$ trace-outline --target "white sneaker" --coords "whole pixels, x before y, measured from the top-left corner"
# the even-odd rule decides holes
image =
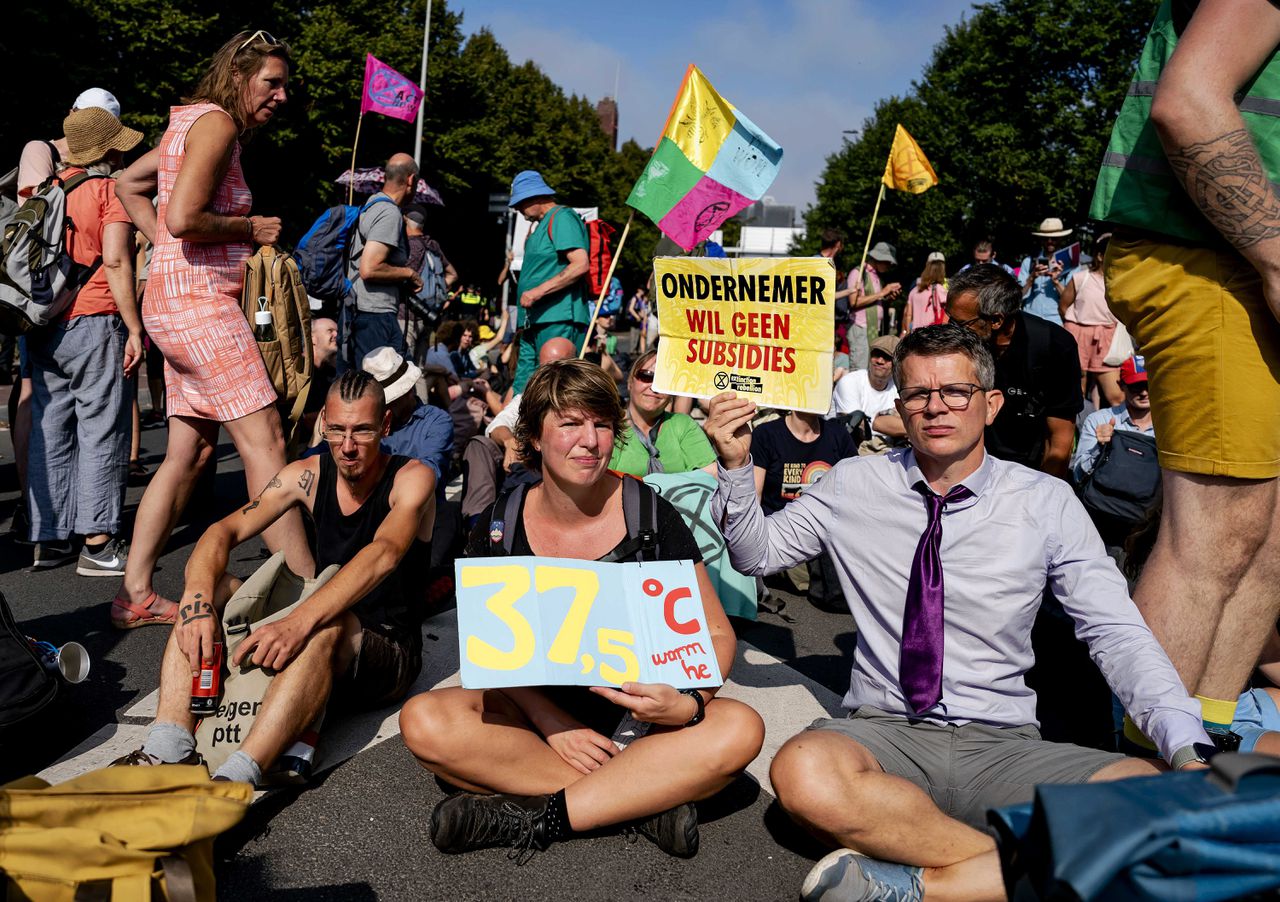
[[[80,554],[76,570],[78,575],[89,577],[103,577],[122,576],[125,571],[128,553],[126,543],[121,538],[114,538],[107,541],[104,547],[95,553],[91,553],[86,546]]]
[[[923,899],[922,868],[893,863],[867,857],[848,849],[839,849],[827,855],[812,868],[802,885],[800,897],[803,902],[919,902]]]

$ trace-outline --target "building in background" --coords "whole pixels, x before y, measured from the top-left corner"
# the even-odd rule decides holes
[[[618,107],[615,97],[605,97],[596,104],[596,112],[600,126],[610,141],[610,146],[612,150],[617,150],[618,124]]]

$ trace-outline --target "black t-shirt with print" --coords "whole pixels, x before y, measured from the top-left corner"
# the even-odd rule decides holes
[[[814,483],[842,459],[856,455],[857,450],[847,430],[832,422],[820,422],[821,432],[814,442],[803,442],[796,438],[786,424],[784,416],[761,425],[753,432],[751,451],[754,465],[766,470],[761,504],[766,514],[774,513]]]
[[[996,360],[995,387],[1004,393],[1004,405],[985,435],[986,450],[997,457],[1039,470],[1048,433],[1046,417],[1074,420],[1083,407],[1078,349],[1074,337],[1062,327],[1035,316],[1017,313],[1017,324],[1011,343]]]

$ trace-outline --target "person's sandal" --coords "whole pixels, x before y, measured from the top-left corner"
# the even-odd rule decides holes
[[[172,625],[176,622],[178,605],[152,591],[142,605],[137,605],[130,600],[117,597],[113,598],[111,609],[111,621],[113,626],[119,629],[132,629],[150,625]],[[151,606],[157,602],[168,606],[166,613],[162,614],[156,613]]]

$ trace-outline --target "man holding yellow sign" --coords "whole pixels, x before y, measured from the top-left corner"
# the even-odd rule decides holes
[[[705,258],[667,257],[654,260],[654,284],[658,300],[660,336],[655,392],[706,398],[732,390],[762,406],[826,414],[831,402],[835,272],[828,258]]]
[[[759,753],[764,722],[751,708],[715,694],[733,662],[736,639],[703,565],[696,541],[678,512],[643,484],[608,471],[609,458],[626,425],[615,384],[598,367],[583,360],[562,360],[537,369],[524,391],[514,435],[526,465],[540,467],[545,478],[510,501],[504,495],[481,517],[468,549],[469,562],[459,566],[459,638],[465,688],[439,689],[414,697],[399,718],[406,744],[428,771],[466,791],[439,803],[431,817],[432,842],[444,852],[460,852],[492,846],[511,847],[520,859],[581,832],[628,823],[671,855],[691,857],[698,847],[696,802],[723,789]],[[637,599],[642,616],[625,611],[628,594]],[[622,748],[610,736],[625,732],[635,738]]]

